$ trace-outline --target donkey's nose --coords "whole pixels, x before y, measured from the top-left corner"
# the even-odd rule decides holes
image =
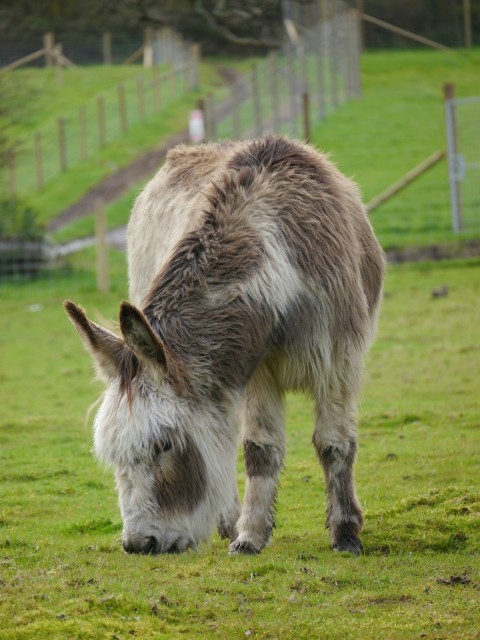
[[[127,553],[131,553],[144,554],[154,553],[157,546],[157,540],[153,535],[148,537],[138,537],[125,540],[124,539],[122,544],[124,549]]]

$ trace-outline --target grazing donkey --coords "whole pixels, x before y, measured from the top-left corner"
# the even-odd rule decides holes
[[[355,493],[352,469],[356,451],[355,416],[365,353],[373,337],[382,289],[384,258],[362,206],[356,186],[310,146],[273,136],[248,142],[175,147],[169,154],[166,163],[137,199],[128,229],[130,300],[120,305],[120,337],[88,320],[82,309],[66,301],[67,312],[108,385],[94,423],[95,450],[100,459],[114,467],[124,525],[123,545],[126,552],[153,553],[182,551],[209,539],[216,525],[222,537],[230,537],[230,553],[258,553],[268,543],[272,531],[277,482],[284,458],[284,391],[302,390],[312,394],[317,404],[313,443],[325,474],[328,497],[327,525],[334,550],[358,554],[363,547],[358,536],[364,519]],[[239,503],[235,474],[237,447],[241,429],[247,476],[243,507]]]

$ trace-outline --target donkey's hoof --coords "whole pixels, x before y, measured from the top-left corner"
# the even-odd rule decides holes
[[[363,551],[363,547],[362,543],[360,539],[356,537],[342,537],[337,540],[333,546],[333,550],[336,552],[348,552],[353,555],[357,556]]]
[[[254,555],[260,553],[261,549],[254,547],[252,543],[248,541],[236,540],[230,544],[229,549],[229,555],[236,555],[240,554],[247,555]]]

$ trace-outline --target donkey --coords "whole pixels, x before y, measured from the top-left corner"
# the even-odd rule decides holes
[[[123,548],[132,553],[180,552],[208,541],[216,526],[222,538],[230,538],[230,554],[257,554],[268,543],[273,529],[277,481],[284,459],[284,397],[286,390],[307,391],[317,402],[313,444],[325,474],[328,499],[327,519],[333,550],[360,553],[363,515],[355,492],[352,469],[356,452],[356,405],[361,383],[364,357],[374,335],[383,281],[384,257],[368,220],[356,186],[310,145],[271,136],[253,141],[173,148],[165,164],[137,198],[128,227],[129,301],[121,303],[119,317],[121,337],[89,320],[82,309],[67,300],[65,309],[95,362],[99,374],[108,384],[93,425],[96,456],[114,467],[123,522]],[[239,502],[235,473],[239,433],[242,437],[247,478],[243,506]]]

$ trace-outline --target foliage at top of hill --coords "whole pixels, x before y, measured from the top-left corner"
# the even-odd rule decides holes
[[[318,7],[317,0],[299,0],[285,3],[280,0],[174,0],[132,2],[128,0],[110,0],[100,3],[95,0],[72,0],[60,3],[54,0],[46,0],[40,3],[29,0],[18,0],[14,3],[0,3],[0,35],[23,40],[30,35],[51,30],[61,32],[83,29],[105,30],[118,29],[142,29],[146,24],[155,27],[172,26],[185,37],[202,43],[204,51],[210,53],[224,53],[227,46],[231,52],[246,50],[250,53],[259,48],[280,46],[284,34],[283,17],[293,18],[300,26],[309,27],[309,13]],[[441,0],[406,0],[394,2],[390,0],[363,0],[364,12],[419,34],[452,46],[463,45],[463,2],[445,2]],[[406,41],[373,25],[365,25],[365,35],[367,47],[403,46]],[[470,0],[474,43],[480,36],[480,0]],[[356,0],[350,0],[344,4],[357,7]]]

